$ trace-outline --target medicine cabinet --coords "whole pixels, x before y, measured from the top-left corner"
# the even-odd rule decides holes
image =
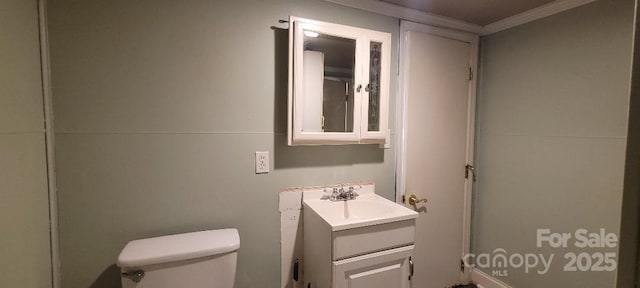
[[[291,17],[289,33],[289,90],[288,113],[288,145],[388,144],[389,138],[388,120],[390,80],[391,34],[377,31],[295,17]]]

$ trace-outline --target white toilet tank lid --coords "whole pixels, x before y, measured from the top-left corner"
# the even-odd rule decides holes
[[[118,258],[117,265],[122,268],[130,268],[177,261],[186,260],[232,252],[238,250],[240,246],[240,241],[237,229],[220,229],[164,236],[152,238],[130,241],[121,252]]]

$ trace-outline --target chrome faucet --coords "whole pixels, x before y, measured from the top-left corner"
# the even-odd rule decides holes
[[[349,187],[346,191],[344,187],[339,188],[334,188],[330,197],[331,202],[332,201],[344,201],[351,200],[355,199],[358,195],[354,191],[354,187]]]

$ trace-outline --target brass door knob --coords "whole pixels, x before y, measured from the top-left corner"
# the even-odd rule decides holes
[[[419,203],[423,203],[421,202],[427,203],[428,201],[428,199],[427,198],[419,199],[415,194],[411,194],[409,198],[409,204],[413,206],[414,206]]]

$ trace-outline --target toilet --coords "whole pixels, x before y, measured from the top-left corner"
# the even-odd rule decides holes
[[[122,288],[173,288],[177,287],[192,288],[233,288],[235,283],[237,251],[241,245],[237,229],[220,229],[165,236],[131,241],[124,248],[118,257],[117,264],[121,269]]]

